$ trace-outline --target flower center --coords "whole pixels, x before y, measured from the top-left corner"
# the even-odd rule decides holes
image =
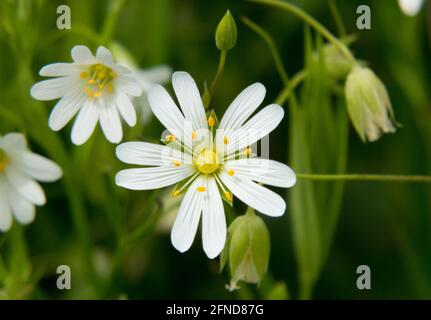
[[[9,163],[10,162],[9,158],[6,153],[6,152],[1,149],[0,150],[0,173],[4,171],[6,167]]]
[[[219,165],[216,153],[212,150],[208,150],[206,149],[201,152],[197,158],[197,159],[195,163],[199,171],[205,174],[209,174],[215,172],[219,167]]]
[[[87,80],[87,84],[84,89],[87,94],[89,98],[98,98],[103,96],[105,88],[108,93],[113,93],[113,89],[112,80],[116,77],[116,73],[110,68],[100,63],[92,65],[88,68],[88,71],[84,71],[80,73],[80,77]]]

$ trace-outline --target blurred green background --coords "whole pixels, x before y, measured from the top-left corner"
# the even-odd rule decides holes
[[[265,28],[275,41],[290,76],[304,67],[304,24],[294,16],[280,10],[242,1],[140,0],[117,1],[77,0],[71,1],[5,0],[0,5],[0,134],[16,131],[25,132],[32,149],[59,162],[65,170],[64,181],[44,185],[49,204],[37,210],[35,223],[24,227],[17,225],[7,234],[0,234],[0,254],[9,271],[0,273],[0,291],[13,298],[145,298],[254,298],[287,297],[276,293],[277,285],[287,284],[290,297],[297,298],[300,290],[299,272],[292,237],[294,226],[289,209],[282,218],[264,218],[271,233],[271,257],[268,276],[260,287],[242,284],[240,291],[228,292],[224,287],[229,281],[228,272],[218,273],[218,260],[209,261],[203,252],[199,235],[190,251],[182,255],[172,247],[169,237],[169,211],[173,212],[165,193],[122,190],[114,184],[114,175],[122,166],[114,155],[115,146],[105,141],[99,129],[82,148],[70,144],[70,124],[59,133],[49,131],[47,117],[55,102],[40,103],[31,99],[29,92],[31,85],[40,78],[38,72],[42,66],[54,62],[71,62],[70,51],[74,45],[85,44],[93,50],[114,40],[128,49],[141,68],[167,63],[175,70],[185,70],[192,75],[202,90],[204,82],[213,80],[219,55],[214,43],[214,34],[217,24],[228,8],[238,24],[237,46],[228,54],[225,72],[210,105],[220,116],[236,95],[249,84],[259,81],[267,87],[266,104],[272,103],[283,87],[268,48],[256,34],[239,21],[240,16],[246,16]],[[372,298],[394,299],[431,298],[431,189],[428,185],[372,182],[348,182],[345,187],[338,223],[327,258],[323,260],[314,288],[313,298],[343,299]],[[387,86],[398,122],[403,126],[393,135],[387,135],[375,143],[363,144],[350,126],[348,137],[349,145],[346,171],[356,173],[431,174],[431,146],[430,63],[431,19],[429,2],[418,16],[412,18],[402,14],[396,0],[336,1],[348,33],[358,35],[358,40],[351,46],[355,56],[367,62]],[[272,158],[292,165],[289,102],[284,121],[270,136]],[[337,34],[337,30],[326,1],[309,0],[293,1]],[[124,140],[158,140],[162,127],[154,118],[150,123],[127,130]],[[63,291],[56,289],[56,268],[64,263],[72,269],[72,289]],[[372,30],[356,29],[356,8],[361,4],[370,5],[372,12]],[[356,287],[356,267],[363,264],[371,267],[372,290],[359,291]],[[72,30],[58,30],[56,7],[61,4],[70,5],[72,15]],[[321,153],[304,147],[311,158],[319,160]],[[235,214],[243,214],[246,208],[237,202]],[[288,202],[291,190],[283,191]]]

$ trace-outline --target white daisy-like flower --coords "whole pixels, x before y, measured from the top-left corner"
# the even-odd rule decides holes
[[[281,196],[261,185],[265,184],[285,188],[293,186],[296,181],[295,173],[287,166],[279,162],[257,157],[251,147],[277,127],[284,115],[284,110],[276,104],[268,105],[255,115],[251,116],[262,102],[266,91],[262,84],[256,83],[246,89],[230,104],[215,133],[217,121],[213,112],[207,116],[196,84],[187,72],[174,72],[172,79],[173,87],[180,106],[180,110],[165,89],[159,85],[153,86],[148,95],[150,105],[155,115],[169,132],[161,138],[167,145],[161,145],[143,142],[128,142],[117,146],[117,156],[122,162],[149,167],[121,170],[116,177],[117,185],[134,190],[145,190],[161,188],[176,184],[171,196],[185,195],[181,203],[171,234],[171,240],[174,247],[181,252],[187,251],[192,244],[202,215],[202,238],[204,251],[209,258],[215,258],[223,249],[226,238],[226,222],[222,199],[231,204],[234,195],[249,206],[266,215],[277,217],[284,213],[286,206],[285,202]]]
[[[5,231],[9,230],[12,224],[12,215],[14,215],[17,221],[23,224],[31,223],[34,219],[35,215],[35,206],[43,206],[46,202],[46,198],[43,190],[37,181],[46,182],[53,182],[61,178],[62,174],[61,168],[52,161],[30,151],[27,146],[25,137],[21,134],[17,133],[10,133],[2,137],[0,135],[0,231]]]
[[[136,113],[131,101],[131,97],[140,96],[142,92],[141,86],[136,80],[132,72],[127,68],[114,62],[111,52],[103,46],[98,47],[95,57],[85,45],[74,46],[71,52],[73,63],[56,63],[45,66],[40,71],[40,76],[56,77],[55,79],[45,80],[35,84],[31,89],[31,95],[37,100],[52,100],[60,98],[50,115],[49,122],[50,128],[55,131],[60,130],[79,112],[72,129],[71,139],[74,144],[80,145],[86,142],[91,135],[99,121],[105,136],[112,143],[120,143],[123,133],[120,115],[129,126],[134,126],[136,122]]]
[[[410,16],[414,16],[418,14],[422,7],[424,2],[424,0],[398,0],[399,5],[401,9],[404,14]]]

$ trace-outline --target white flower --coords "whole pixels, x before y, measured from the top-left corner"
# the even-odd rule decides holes
[[[60,130],[79,112],[72,129],[71,139],[74,144],[80,145],[86,142],[92,133],[98,121],[107,139],[113,143],[119,143],[123,135],[120,114],[129,126],[134,126],[136,122],[136,113],[130,98],[141,95],[141,87],[130,70],[114,62],[111,52],[103,46],[99,47],[95,57],[86,46],[75,46],[71,52],[73,63],[56,63],[45,66],[40,71],[40,76],[56,77],[58,78],[42,81],[35,84],[31,90],[31,95],[38,100],[52,100],[61,98],[51,113],[49,120],[49,127],[55,131]]]
[[[422,7],[424,2],[424,0],[398,0],[399,5],[401,9],[404,14],[410,16],[414,16],[418,14]]]
[[[41,206],[45,204],[46,198],[43,189],[35,180],[43,182],[53,182],[59,179],[62,175],[62,171],[60,167],[52,161],[47,159],[28,150],[25,138],[22,134],[14,133],[10,133],[0,138],[0,231],[5,231],[9,230],[12,224],[12,213],[19,222],[23,224],[31,223],[34,219],[35,215],[35,206]]]
[[[197,86],[189,74],[184,72],[175,72],[172,78],[173,87],[181,107],[181,111],[163,87],[159,85],[153,86],[148,95],[150,105],[155,115],[170,132],[162,138],[168,144],[164,146],[145,142],[131,142],[122,144],[117,147],[117,157],[124,163],[149,166],[145,168],[127,169],[119,172],[116,177],[117,185],[134,190],[147,190],[165,187],[178,183],[171,195],[175,196],[185,193],[171,233],[171,239],[175,248],[181,252],[188,250],[193,242],[202,213],[202,238],[204,250],[209,258],[217,257],[224,246],[226,238],[226,223],[222,198],[231,204],[233,195],[249,206],[264,214],[271,216],[280,216],[284,213],[286,205],[282,197],[258,183],[282,187],[292,187],[296,181],[295,173],[286,165],[271,160],[255,157],[251,146],[274,130],[283,118],[284,112],[280,106],[273,104],[268,106],[250,118],[263,100],[266,91],[263,85],[257,83],[248,87],[231,103],[214,134],[216,119],[212,112],[207,118]]]

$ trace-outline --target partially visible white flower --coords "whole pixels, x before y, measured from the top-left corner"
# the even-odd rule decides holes
[[[109,47],[117,61],[131,70],[133,73],[137,82],[141,85],[142,91],[142,95],[134,100],[135,107],[137,108],[138,113],[141,113],[140,119],[145,126],[152,118],[153,114],[148,101],[147,93],[154,84],[159,84],[163,85],[168,83],[172,75],[172,68],[167,65],[159,65],[145,69],[140,69],[138,65],[133,57],[126,48],[124,48],[120,43],[112,42]]]
[[[401,9],[404,14],[410,16],[414,16],[418,14],[422,7],[424,2],[424,0],[398,0],[399,5]]]
[[[61,178],[62,174],[61,168],[53,162],[37,154],[33,153],[28,149],[25,138],[22,134],[16,133],[10,133],[0,138],[0,231],[5,231],[9,230],[12,224],[12,213],[19,223],[26,224],[30,223],[34,220],[35,214],[35,206],[43,206],[46,202],[46,198],[43,189],[35,180],[43,182],[53,182]]]
[[[259,183],[288,188],[294,185],[296,181],[295,173],[287,166],[281,163],[255,156],[252,146],[276,128],[284,116],[284,110],[279,106],[274,104],[267,106],[251,118],[251,116],[263,101],[266,90],[262,84],[256,83],[245,89],[230,105],[220,123],[215,134],[216,120],[213,112],[207,117],[196,83],[187,72],[174,72],[172,79],[173,87],[181,108],[180,110],[165,89],[159,85],[154,85],[150,91],[148,97],[152,111],[169,132],[162,137],[167,146],[143,142],[132,142],[124,143],[117,147],[117,158],[126,163],[147,166],[146,168],[127,169],[119,172],[116,177],[117,185],[134,190],[148,190],[166,187],[178,183],[171,195],[176,196],[185,193],[171,233],[171,241],[175,248],[181,252],[187,251],[193,243],[202,214],[202,238],[204,251],[209,258],[215,258],[223,249],[226,239],[226,222],[222,199],[231,203],[234,195],[249,206],[264,214],[275,217],[283,215],[286,205],[282,197]]]
[[[94,130],[99,120],[104,136],[112,143],[119,143],[122,139],[123,133],[120,115],[129,126],[134,126],[136,122],[136,113],[130,98],[142,95],[141,87],[130,70],[114,62],[111,52],[103,46],[98,47],[95,57],[87,47],[82,45],[73,47],[71,53],[74,63],[56,63],[45,66],[40,71],[40,76],[56,77],[55,79],[45,80],[35,84],[31,90],[31,95],[37,100],[49,100],[60,99],[51,113],[49,120],[49,127],[55,131],[60,130],[80,111],[73,127],[71,137],[74,144],[80,145],[86,142]]]

